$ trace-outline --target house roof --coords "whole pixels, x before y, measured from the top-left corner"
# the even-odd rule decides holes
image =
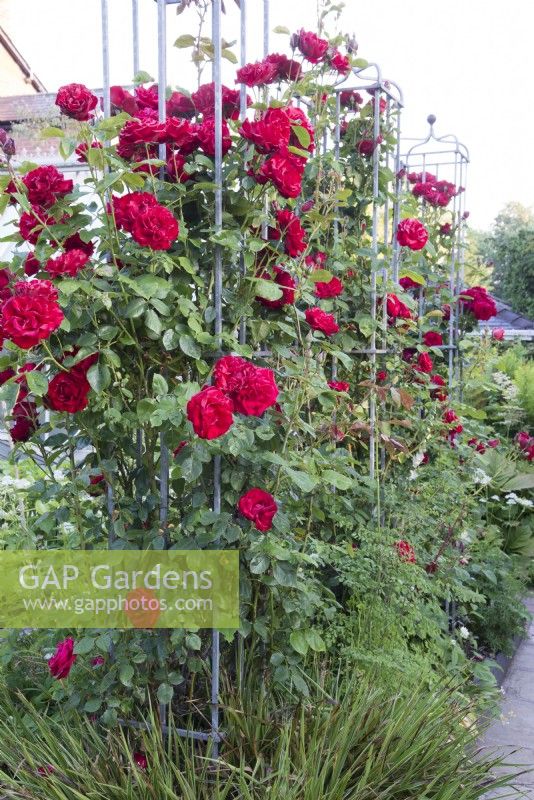
[[[32,95],[19,95],[0,97],[0,125],[5,126],[17,122],[33,119],[45,119],[58,116],[59,112],[55,104],[56,94],[43,93]]]
[[[493,295],[493,299],[497,308],[497,314],[489,320],[480,323],[480,327],[487,328],[504,328],[510,330],[534,330],[534,321],[526,317],[520,313],[513,310],[510,305]]]
[[[46,92],[46,87],[34,73],[26,60],[18,50],[5,29],[0,26],[0,43],[18,66],[28,83],[34,88],[36,92],[41,93]]]

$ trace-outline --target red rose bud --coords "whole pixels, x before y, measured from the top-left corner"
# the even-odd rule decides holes
[[[503,328],[495,328],[492,332],[492,338],[495,340],[500,341],[504,340],[505,336],[505,329]]]
[[[252,488],[241,497],[238,502],[238,510],[240,514],[253,523],[258,531],[265,532],[271,529],[273,519],[278,509],[277,504],[274,498],[270,493],[258,488]]]
[[[93,112],[98,103],[98,99],[84,84],[73,83],[64,86],[59,89],[56,98],[55,103],[63,114],[79,121],[88,121],[94,114]]]
[[[74,639],[69,637],[58,643],[55,653],[48,663],[50,672],[56,679],[63,679],[68,677],[72,667],[76,661],[77,657],[74,653]]]
[[[376,374],[376,381],[378,382],[382,382],[386,380],[388,376],[387,371],[383,370],[379,370]]]
[[[428,240],[428,232],[422,223],[416,219],[404,219],[399,224],[397,230],[397,240],[401,246],[409,247],[412,251],[417,251],[423,248],[426,244]]]

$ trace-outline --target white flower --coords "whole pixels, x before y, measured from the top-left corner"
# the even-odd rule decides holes
[[[415,469],[422,464],[424,457],[424,452],[420,451],[414,455],[412,459],[412,464]]]
[[[412,469],[409,474],[409,480],[412,481],[416,480],[418,476],[417,470],[416,469]]]
[[[460,540],[465,543],[470,543],[471,541],[471,534],[467,531],[463,531],[460,535]]]
[[[459,627],[459,633],[462,638],[465,639],[469,638],[470,634],[469,630],[464,626]]]
[[[491,481],[491,477],[485,473],[483,469],[477,468],[474,471],[473,478],[474,482],[483,485],[488,485]]]
[[[509,505],[514,505],[518,504],[526,508],[530,508],[534,505],[534,501],[518,496],[515,492],[511,492],[506,495],[506,503]]]

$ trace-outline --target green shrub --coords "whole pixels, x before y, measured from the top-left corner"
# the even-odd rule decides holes
[[[324,663],[316,674],[314,698],[291,709],[280,705],[279,701],[255,680],[223,698],[225,739],[220,759],[216,763],[209,760],[209,748],[180,738],[171,721],[170,732],[162,737],[153,715],[151,732],[128,729],[105,732],[86,718],[71,718],[68,723],[43,717],[24,700],[20,707],[5,695],[0,703],[0,786],[8,798],[35,800],[175,800],[377,800],[476,800],[493,788],[509,784],[510,778],[492,778],[492,771],[501,762],[491,757],[475,756],[475,743],[478,735],[473,706],[457,702],[455,687],[441,687],[431,693],[423,686],[393,692],[372,686],[370,680],[360,676],[338,680]],[[145,754],[147,770],[136,764],[134,752]]]

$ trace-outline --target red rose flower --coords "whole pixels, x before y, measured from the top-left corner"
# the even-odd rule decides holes
[[[428,240],[428,232],[422,223],[416,219],[404,219],[399,224],[397,228],[397,240],[401,246],[405,246],[414,251],[418,251],[424,247]]]
[[[87,254],[81,249],[72,249],[55,258],[49,259],[46,263],[45,268],[51,277],[56,277],[64,275],[74,277],[87,265],[89,258]]]
[[[419,354],[417,361],[417,365],[413,368],[420,372],[428,374],[432,372],[433,367],[433,363],[431,358],[429,354],[425,352]]]
[[[88,394],[91,388],[86,378],[83,370],[75,367],[72,370],[59,372],[49,383],[48,390],[46,397],[46,402],[49,407],[54,410],[67,412],[72,414],[84,410],[88,404]]]
[[[37,409],[36,404],[32,401],[24,399],[25,393],[22,391],[22,398],[16,402],[12,410],[11,415],[14,421],[14,425],[10,428],[9,433],[13,442],[26,442],[39,426]]]
[[[329,282],[317,282],[315,285],[315,296],[322,299],[334,298],[342,294],[344,287],[342,281],[338,278],[334,276]]]
[[[275,381],[274,373],[269,369],[258,367],[242,358],[234,356],[225,356],[216,363],[213,374],[214,385],[232,400],[234,411],[249,416],[260,416],[270,407],[276,404],[279,391]]]
[[[327,336],[331,336],[335,334],[339,331],[339,327],[333,315],[325,312],[321,309],[317,307],[306,309],[305,316],[306,320],[312,329],[320,331]]]
[[[91,666],[96,667],[98,667],[104,665],[105,661],[104,657],[102,656],[95,656],[91,661]]]
[[[333,390],[339,392],[348,392],[350,388],[349,383],[342,381],[329,381],[327,386]]]
[[[146,771],[148,768],[148,760],[146,754],[138,751],[133,753],[133,759],[135,764],[138,768]]]
[[[447,409],[444,413],[442,418],[445,423],[450,424],[454,423],[455,422],[459,419],[458,417],[452,409]]]
[[[159,101],[158,96],[158,85],[154,83],[151,87],[137,86],[135,89],[135,98],[140,109],[144,109],[146,108],[158,111],[158,105]]]
[[[487,440],[487,446],[491,448],[495,448],[499,446],[500,445],[500,441],[501,440],[494,438]]]
[[[503,328],[495,328],[492,332],[492,338],[495,340],[500,341],[504,340],[505,336],[505,329]]]
[[[94,115],[93,112],[98,103],[98,99],[84,84],[73,83],[64,86],[59,89],[56,98],[55,103],[63,114],[79,121],[87,121]]]
[[[240,357],[229,355],[221,358],[215,363],[213,374],[213,382],[216,387],[226,394],[231,395],[237,391],[249,377],[254,370],[254,365],[250,362]]]
[[[12,368],[8,368],[0,372],[0,387],[4,385],[7,381],[14,377],[16,373],[15,372]]]
[[[278,509],[277,503],[271,494],[259,488],[252,488],[241,497],[238,502],[238,509],[241,515],[253,522],[256,529],[262,532],[266,532],[272,528],[272,521]]]
[[[185,157],[175,151],[169,157],[166,164],[166,172],[169,179],[173,181],[183,183],[190,179],[193,176],[183,170],[186,162]]]
[[[153,250],[168,250],[179,234],[179,225],[172,212],[163,206],[155,205],[144,210],[135,220],[132,231],[133,238],[141,247],[148,247]]]
[[[75,643],[73,638],[69,637],[58,643],[53,657],[49,660],[48,664],[50,672],[56,679],[63,679],[68,676],[72,667],[76,661],[77,657],[73,652]]]
[[[164,141],[180,149],[184,148],[185,151],[192,152],[198,145],[197,127],[187,120],[174,117],[170,117],[165,124]]]
[[[370,157],[373,155],[375,148],[383,142],[383,138],[380,134],[376,140],[367,138],[360,140],[357,145],[357,150],[359,154],[365,157]]]
[[[171,116],[191,118],[195,113],[195,107],[190,97],[179,92],[174,91],[166,102],[167,117]]]
[[[297,47],[305,58],[312,63],[318,63],[323,59],[327,52],[329,45],[328,41],[320,38],[312,32],[307,32],[302,29],[292,37],[292,45]]]
[[[301,78],[302,72],[302,67],[300,63],[294,60],[290,59],[285,55],[281,54],[270,54],[266,56],[265,61],[275,66],[276,70],[273,80],[284,80],[297,81]]]
[[[430,347],[435,346],[439,346],[443,345],[443,338],[441,334],[435,331],[426,331],[423,337],[423,341],[426,346]]]
[[[398,318],[409,319],[411,318],[411,312],[403,302],[394,294],[391,293],[387,295],[386,306],[388,317],[393,320]]]
[[[114,111],[124,111],[132,116],[136,115],[139,109],[136,99],[133,95],[122,87],[114,85],[110,87],[110,99],[112,107]]]
[[[83,142],[75,148],[75,153],[77,156],[77,161],[80,163],[88,163],[88,158],[87,154],[89,149],[97,149],[99,150],[103,149],[103,145],[99,141],[91,142],[90,148],[86,142]]]
[[[351,65],[349,57],[340,53],[340,52],[336,50],[329,60],[331,68],[337,72],[342,75],[348,75],[351,69]]]
[[[421,288],[422,284],[418,282],[407,276],[400,278],[399,283],[402,288],[406,291],[410,289],[417,289]]]
[[[304,159],[298,157],[289,153],[276,153],[265,161],[262,166],[259,173],[261,177],[271,181],[283,197],[288,198],[295,198],[299,196],[302,190],[301,184],[304,171]]]
[[[397,550],[400,559],[407,563],[416,563],[416,558],[414,549],[408,541],[404,540],[400,540],[394,543]]]
[[[446,391],[442,389],[433,389],[430,393],[431,398],[442,402],[446,400],[448,396]],[[437,374],[432,374],[430,380],[430,381],[434,386],[445,387],[446,383],[444,379],[441,375]]]
[[[446,224],[441,225],[439,229],[440,236],[441,235],[450,235],[452,231],[452,227],[451,223],[444,223]]]
[[[516,435],[515,439],[520,449],[525,451],[528,450],[532,440],[529,433],[526,431],[521,431]]]
[[[19,221],[19,232],[23,239],[34,245],[36,244],[40,236],[47,226],[54,225],[56,221],[53,217],[43,212],[40,208],[32,207],[32,212],[23,212]]]
[[[204,153],[212,158],[215,157],[215,117],[208,117],[198,126],[197,133],[199,144]],[[232,142],[229,129],[225,120],[222,121],[222,155],[226,155],[231,148]]]
[[[215,439],[225,434],[233,424],[233,405],[231,400],[219,389],[214,386],[209,386],[204,388],[190,399],[187,404],[187,416],[193,426],[194,431],[200,438],[209,439]]]
[[[340,103],[343,108],[347,108],[353,110],[357,110],[359,106],[363,105],[363,98],[360,93],[354,90],[345,90],[340,93]]]
[[[22,182],[26,188],[29,202],[34,206],[41,208],[48,208],[56,202],[61,197],[72,191],[73,187],[73,181],[65,178],[54,166],[42,166],[30,171],[22,178]]]
[[[492,297],[488,294],[486,289],[480,286],[476,286],[462,291],[460,299],[466,311],[471,313],[477,320],[486,321],[497,314],[497,310],[496,305]]]
[[[40,341],[49,337],[52,332],[58,328],[63,319],[63,313],[57,302],[57,292],[49,281],[32,280],[27,282],[19,282],[15,284],[15,294],[2,305],[0,319],[4,337],[11,340],[18,346],[24,349],[29,349]]]
[[[279,266],[275,266],[271,269],[274,274],[274,279],[268,271],[264,271],[258,276],[265,280],[273,280],[279,286],[282,291],[282,296],[276,300],[269,300],[257,295],[256,300],[266,307],[273,309],[281,308],[286,305],[292,305],[295,301],[295,295],[296,283],[291,274]]]
[[[31,277],[39,272],[41,265],[39,260],[35,256],[33,252],[30,252],[26,257],[24,264],[24,272],[26,276]]]
[[[302,254],[306,248],[306,243],[305,232],[300,223],[299,219],[290,209],[285,209],[277,212],[276,217],[279,230],[284,240],[284,245],[286,253],[292,257],[296,257]]]
[[[244,379],[237,389],[230,396],[233,402],[234,410],[246,416],[261,416],[265,411],[276,403],[279,391],[275,381],[274,373],[269,368],[260,368],[252,365],[252,370],[244,374]]]
[[[214,101],[215,95],[214,82],[200,86],[198,90],[191,95],[192,102],[196,111],[205,117],[214,116],[214,111],[215,105]],[[240,94],[239,90],[233,90],[224,85],[222,87],[222,98],[223,116],[227,118],[237,119],[239,114],[240,102]],[[247,106],[251,101],[247,97]]]
[[[146,192],[133,192],[120,197],[116,196],[112,196],[111,208],[108,208],[108,212],[113,214],[117,228],[125,230],[132,234],[134,223],[138,216],[144,214],[147,209],[158,205],[158,201],[154,195]]]
[[[386,380],[388,376],[386,370],[379,370],[376,374],[376,381],[378,382],[382,382]]]
[[[237,70],[236,83],[242,83],[250,87],[263,85],[271,83],[277,75],[277,66],[271,62],[265,61],[247,64]]]

